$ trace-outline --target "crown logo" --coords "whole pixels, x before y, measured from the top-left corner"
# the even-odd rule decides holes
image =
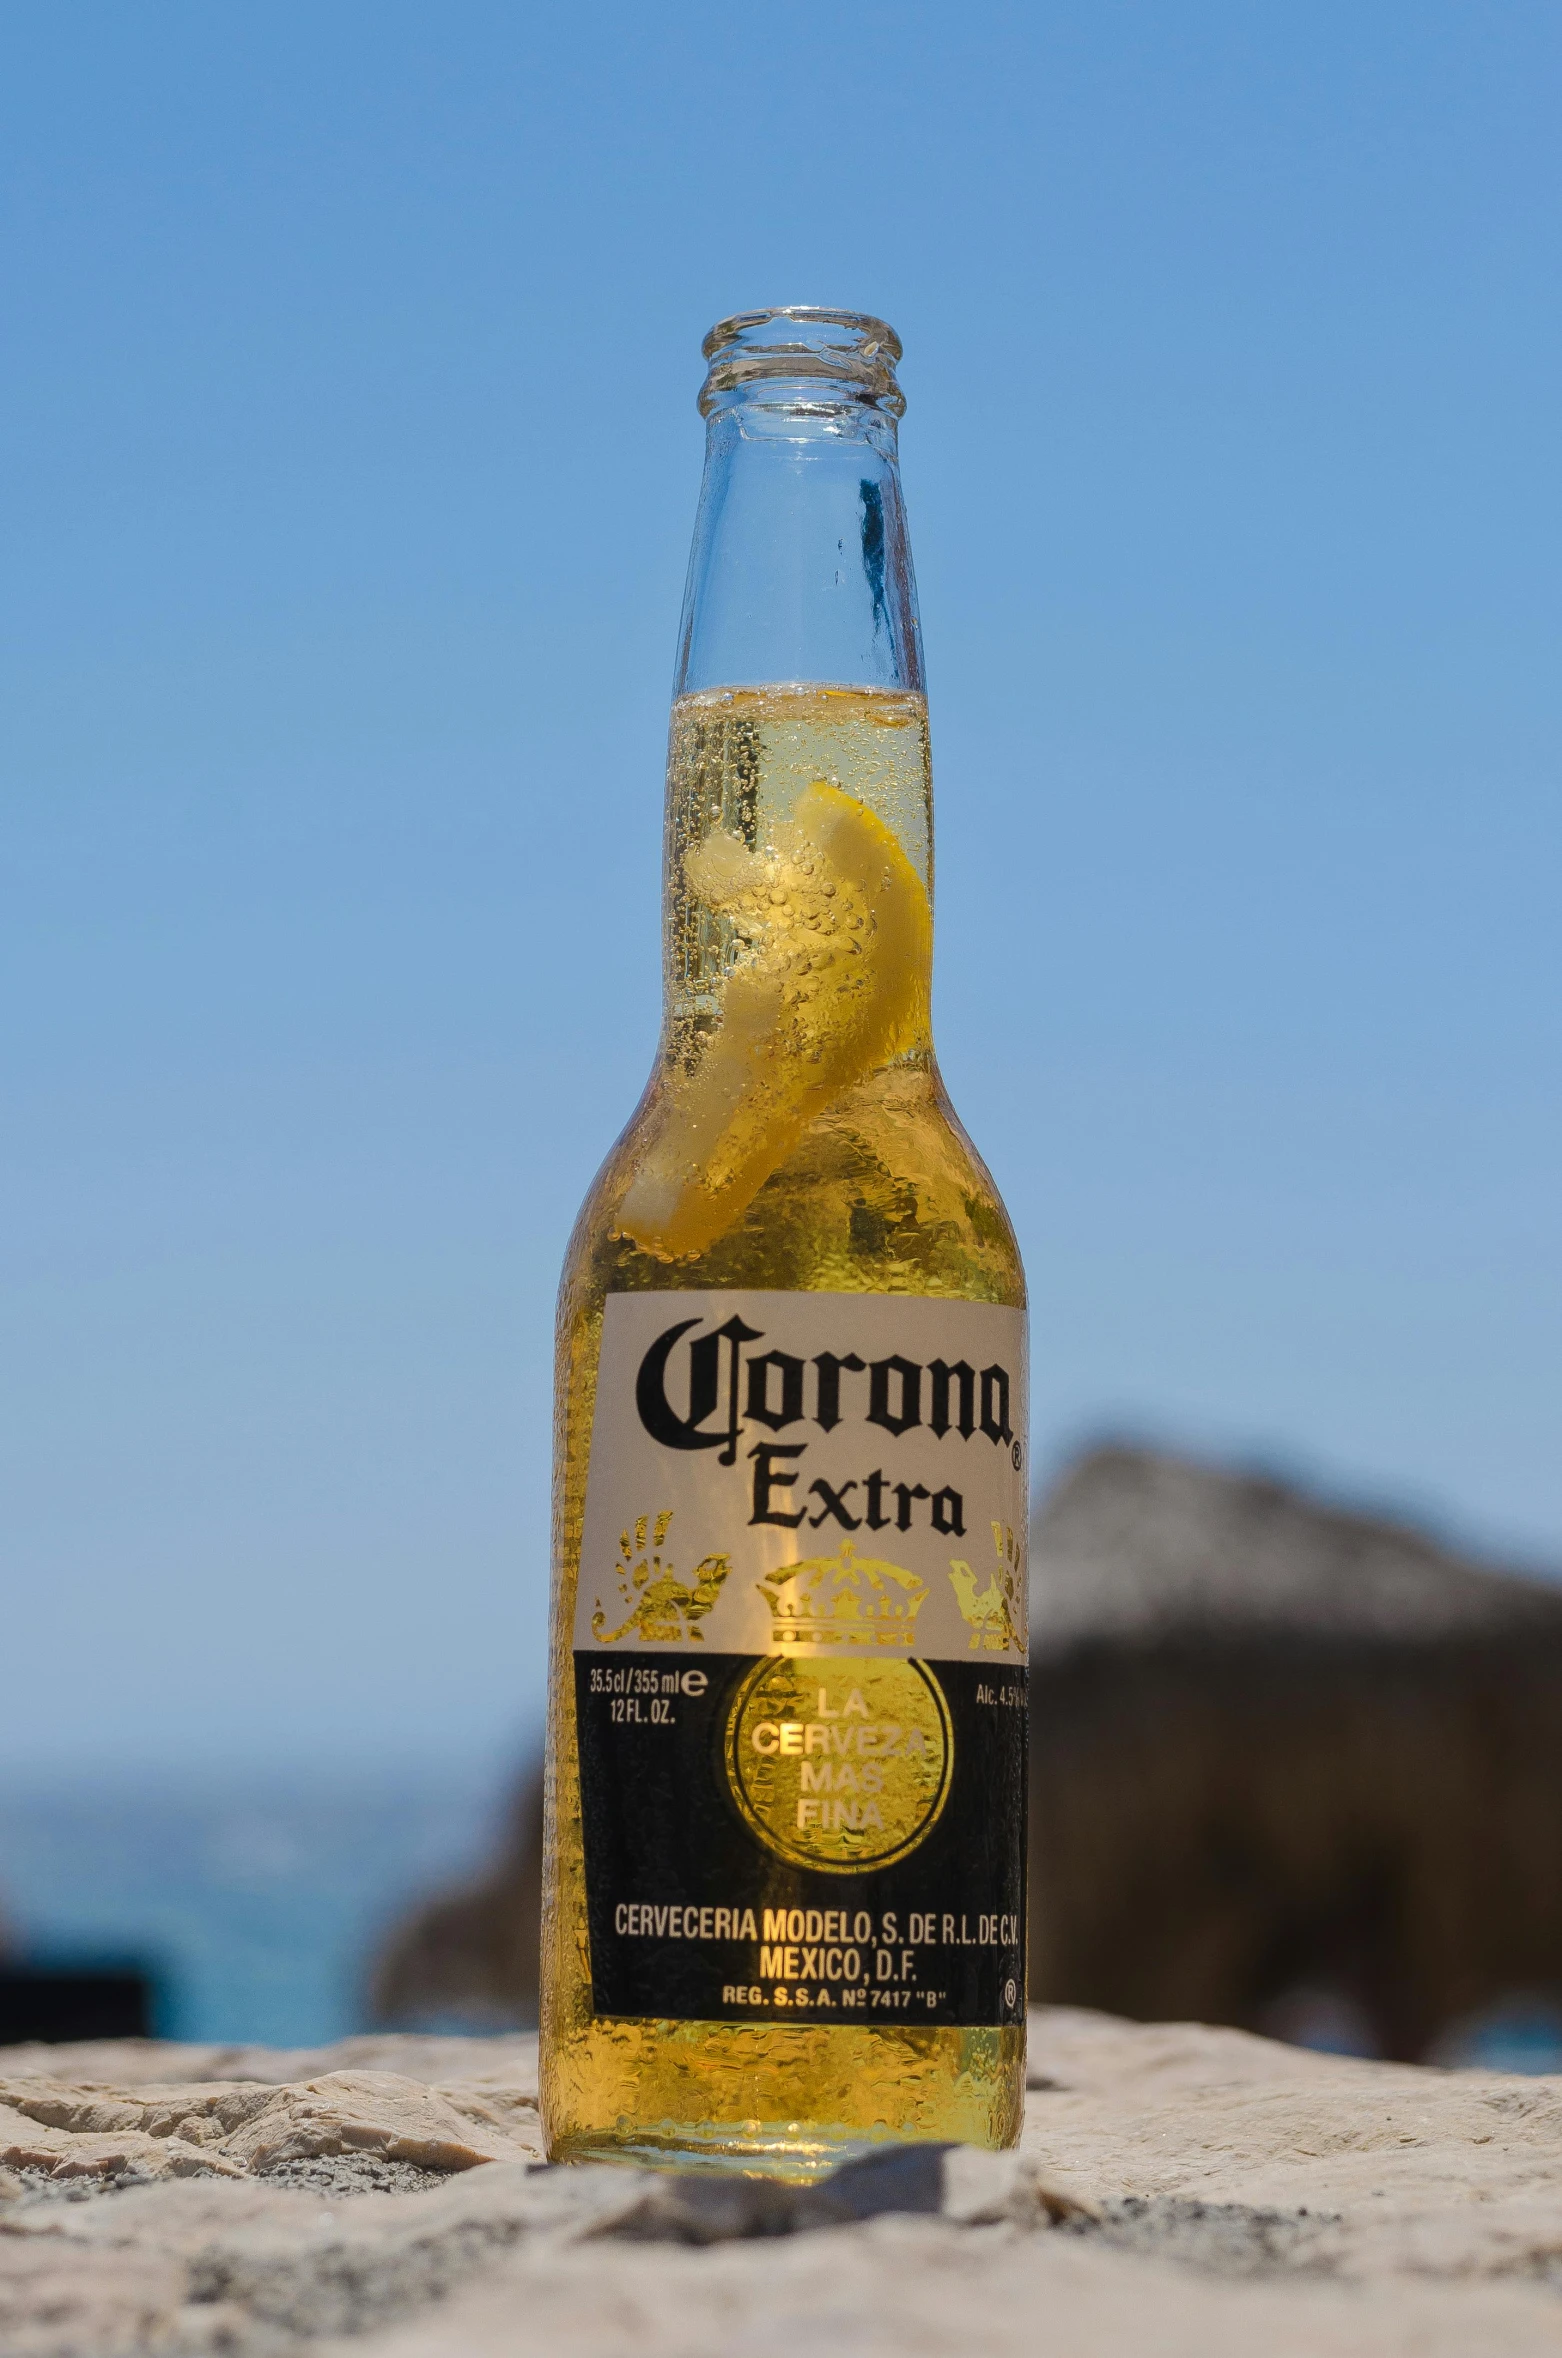
[[[991,1524],[996,1550],[996,1570],[985,1588],[978,1591],[975,1576],[968,1562],[951,1560],[950,1576],[962,1616],[972,1630],[970,1650],[1026,1652],[1027,1601],[1021,1563],[1021,1548],[1012,1529],[995,1521]]]
[[[777,1645],[838,1643],[909,1646],[913,1643],[915,1618],[926,1595],[926,1584],[917,1574],[888,1562],[858,1556],[848,1539],[834,1557],[812,1559],[773,1570],[756,1584],[772,1615],[773,1640]]]
[[[660,1555],[672,1518],[671,1509],[656,1515],[647,1540],[649,1517],[643,1516],[621,1534],[620,1559],[614,1572],[627,1617],[618,1628],[610,1628],[599,1596],[592,1619],[593,1634],[602,1643],[614,1643],[634,1632],[642,1642],[679,1644],[705,1641],[699,1623],[711,1610],[730,1571],[730,1558],[724,1554],[707,1555],[696,1568],[690,1583],[680,1579],[673,1564]]]

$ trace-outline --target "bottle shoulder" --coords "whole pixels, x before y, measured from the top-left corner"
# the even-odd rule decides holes
[[[931,1055],[923,1054],[882,1069],[841,1095],[810,1123],[785,1160],[727,1229],[697,1251],[672,1255],[646,1248],[618,1220],[647,1142],[656,1135],[663,1078],[659,1071],[602,1167],[581,1209],[566,1257],[559,1309],[566,1320],[593,1312],[607,1293],[720,1287],[934,1296],[1025,1307],[1025,1284],[1017,1241],[997,1187],[955,1113]]]

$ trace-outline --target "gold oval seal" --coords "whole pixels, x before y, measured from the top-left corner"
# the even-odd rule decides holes
[[[946,1700],[931,1668],[919,1660],[843,1660],[778,1656],[760,1662],[739,1687],[726,1720],[725,1751],[731,1790],[746,1823],[767,1847],[792,1864],[843,1874],[888,1865],[911,1852],[934,1826],[947,1797],[953,1766],[953,1734]]]

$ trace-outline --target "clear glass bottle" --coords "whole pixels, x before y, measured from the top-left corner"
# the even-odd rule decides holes
[[[931,778],[919,624],[898,467],[899,340],[875,318],[810,307],[724,320],[705,341],[707,454],[679,643],[665,803],[664,1034],[650,1085],[582,1207],[566,1258],[558,1311],[554,1570],[543,1945],[542,2104],[550,2154],[810,2173],[875,2139],[952,2138],[998,2147],[1018,2135],[1024,2077],[1025,1289],[1012,1226],[942,1087],[931,1043]]]

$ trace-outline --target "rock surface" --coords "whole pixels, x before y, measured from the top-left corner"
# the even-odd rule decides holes
[[[0,2347],[12,2358],[530,2358],[784,2358],[825,2345],[858,2355],[1046,2351],[1049,2358],[1386,2358],[1515,2358],[1562,2349],[1562,2083],[1321,2058],[1236,2032],[1050,2010],[1033,2016],[1028,2123],[1014,2155],[932,2146],[882,2149],[813,2186],[539,2165],[533,2041],[376,2038],[308,2054],[132,2045],[0,2051]]]

